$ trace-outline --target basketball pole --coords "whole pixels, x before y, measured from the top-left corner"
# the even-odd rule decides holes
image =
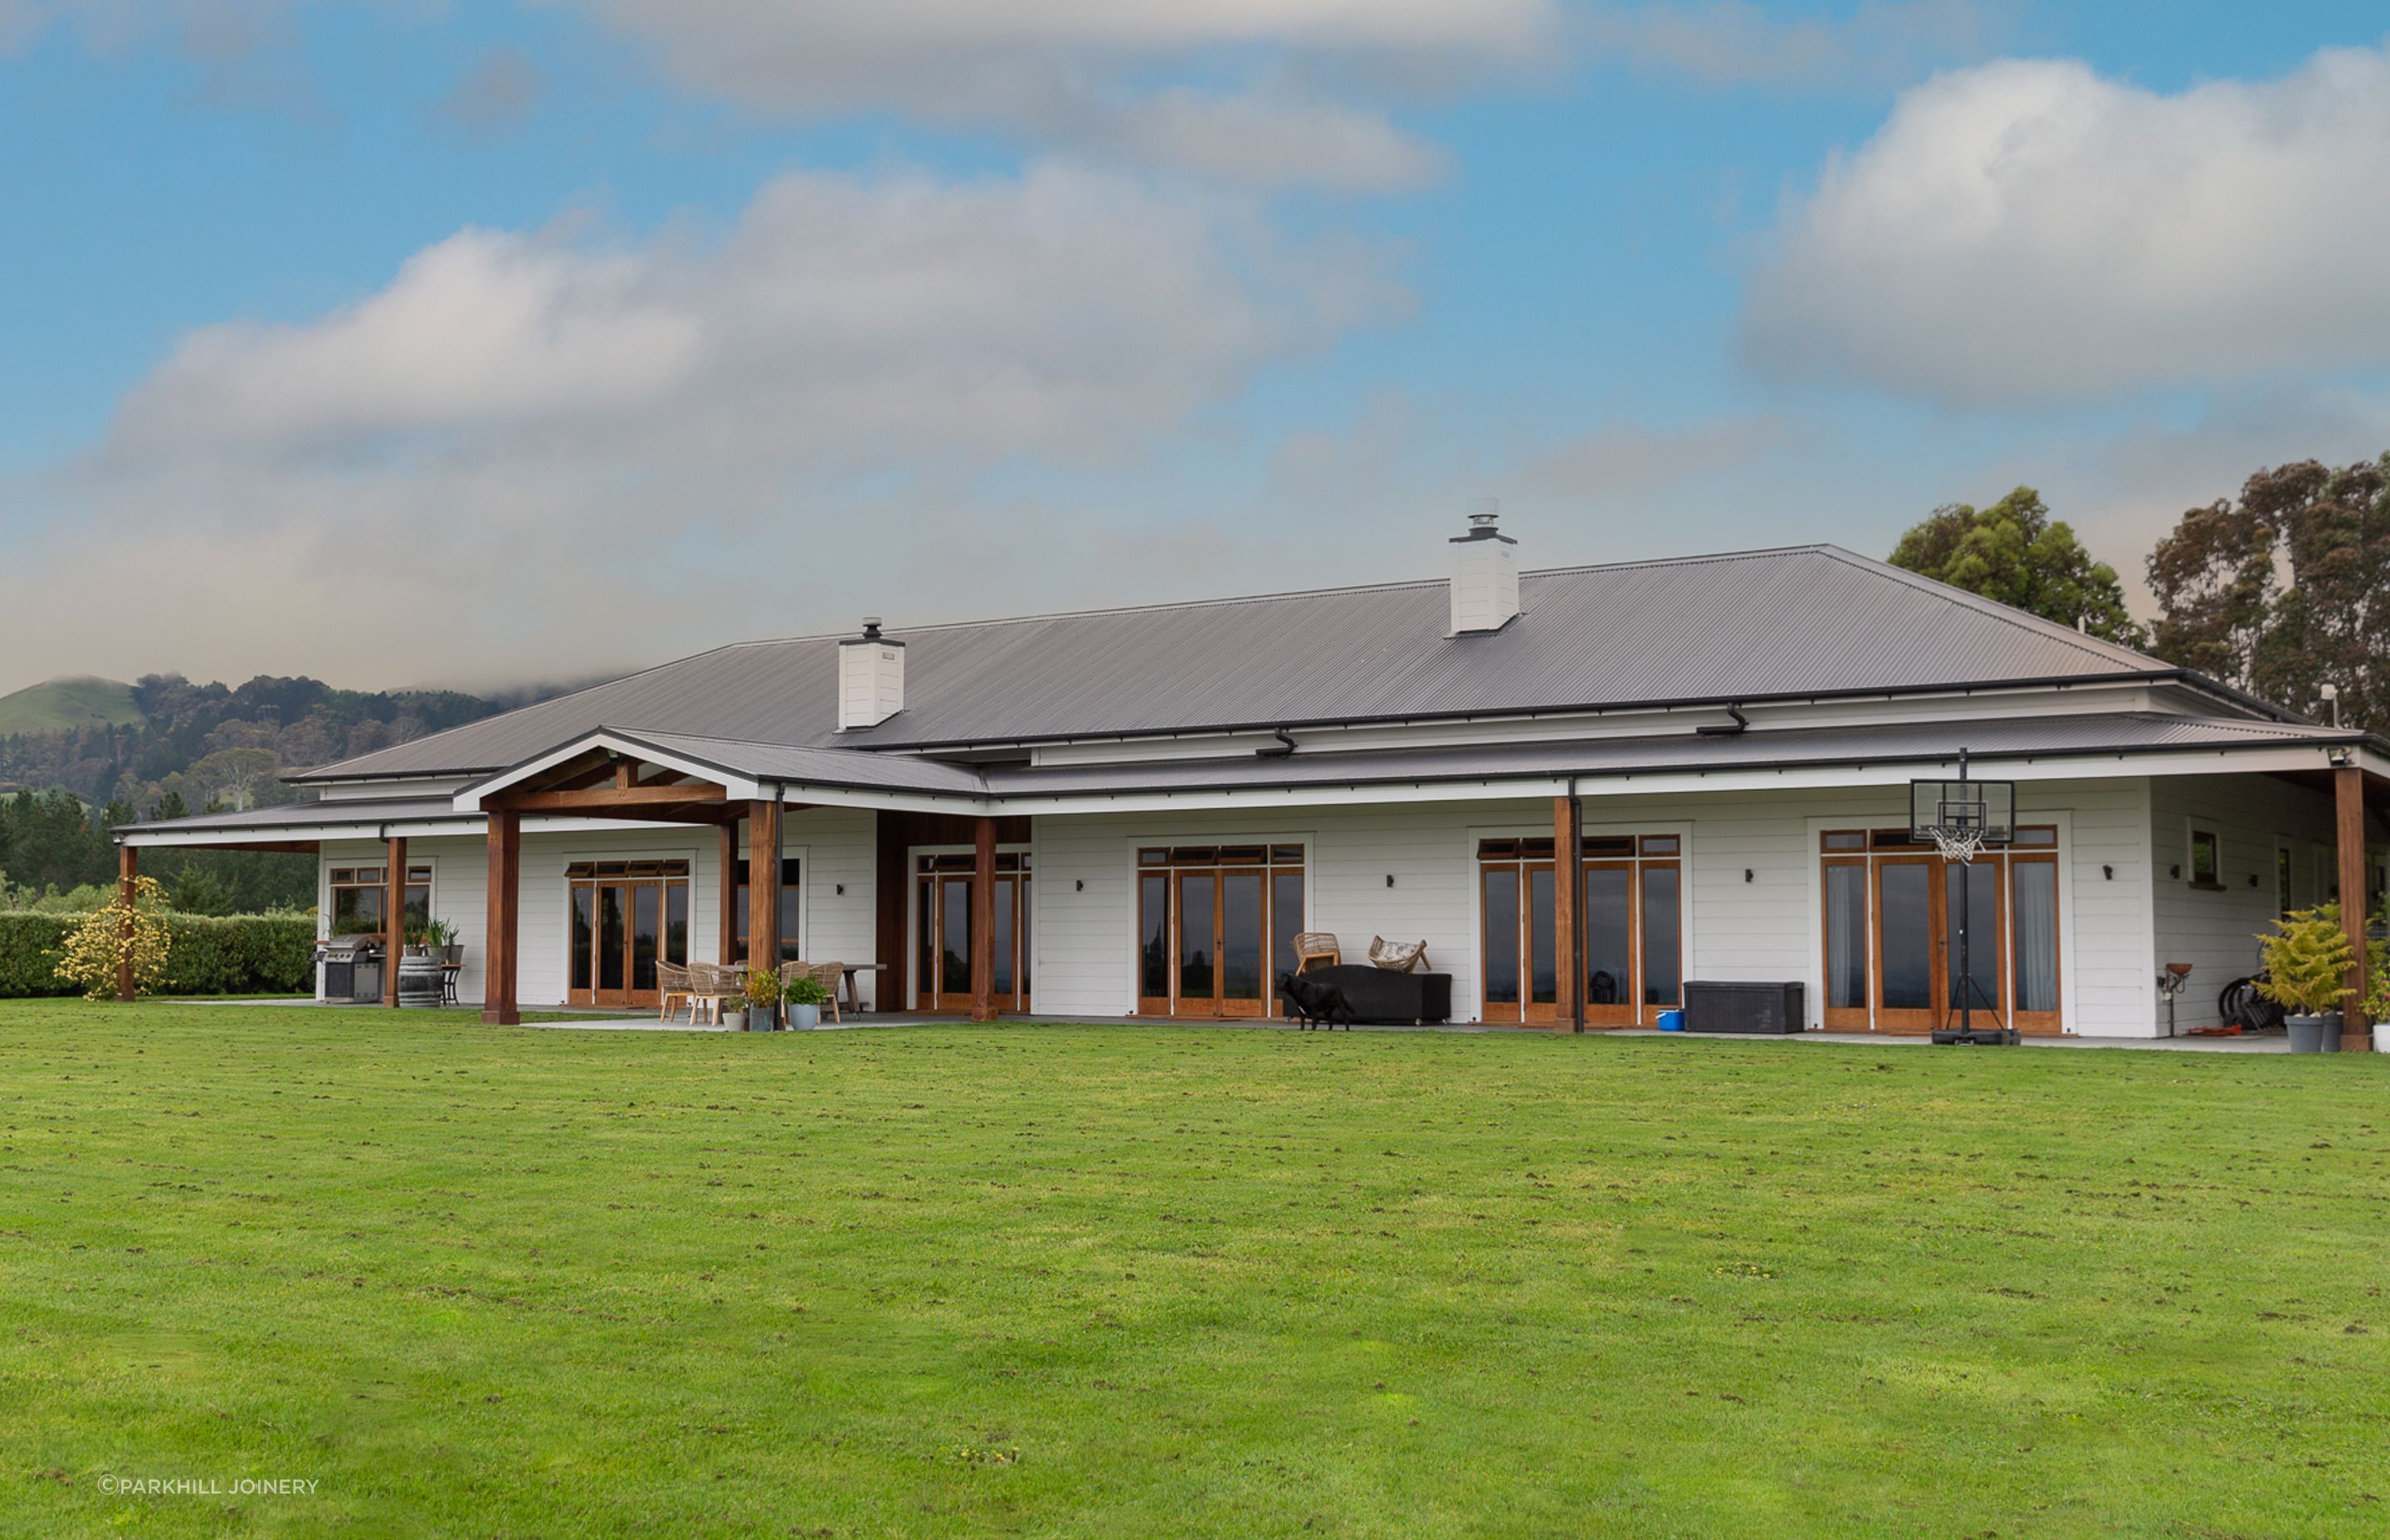
[[[1966,1042],[1972,1045],[1972,1001],[1974,989],[1971,963],[1970,937],[1971,933],[1972,885],[1970,866],[1962,862],[1960,871],[1960,944],[1961,1014],[1961,1032]],[[1959,757],[1960,800],[1966,802],[1968,789],[1968,750],[1962,746]]]

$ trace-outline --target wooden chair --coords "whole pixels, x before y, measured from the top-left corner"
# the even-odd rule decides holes
[[[1341,966],[1341,950],[1338,939],[1333,933],[1318,932],[1300,932],[1294,937],[1293,945],[1297,959],[1293,971],[1299,974],[1304,971],[1316,961],[1324,961],[1327,966]]]
[[[723,1020],[726,1002],[744,997],[744,965],[693,964],[689,965],[692,1024],[696,1024],[700,1007],[713,1024],[719,1025]]]
[[[695,1025],[695,1003],[691,992],[691,971],[689,968],[659,961],[656,966],[660,1000],[659,1020],[669,1021],[676,1020],[678,1012],[676,1002],[687,1005],[691,1012],[691,1024]]]
[[[1385,970],[1404,973],[1427,970],[1428,966],[1425,955],[1426,940],[1409,943],[1388,942],[1381,936],[1373,936],[1368,955],[1372,964]]]

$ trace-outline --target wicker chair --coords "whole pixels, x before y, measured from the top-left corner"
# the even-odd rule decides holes
[[[1381,936],[1373,936],[1368,954],[1369,961],[1378,968],[1390,971],[1404,973],[1428,970],[1428,964],[1425,955],[1426,940],[1414,943],[1390,943]]]
[[[656,966],[660,1000],[659,1020],[669,1021],[676,1020],[678,1013],[678,1004],[687,1004],[691,1011],[691,1024],[695,1024],[695,1005],[691,991],[691,971],[687,967],[659,961]]]
[[[722,1023],[726,1001],[743,998],[744,965],[693,964],[689,965],[692,1025],[698,1021],[700,1008],[713,1024]]]
[[[1323,962],[1327,966],[1341,966],[1341,950],[1338,939],[1334,934],[1324,932],[1300,932],[1294,938],[1292,946],[1297,957],[1293,970],[1297,973],[1304,972],[1314,962]]]

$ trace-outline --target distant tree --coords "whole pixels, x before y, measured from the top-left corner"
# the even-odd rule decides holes
[[[1945,505],[1904,534],[1889,559],[1892,564],[2128,647],[2146,646],[2144,629],[2128,615],[2117,573],[2110,565],[2091,559],[2066,521],[2052,521],[2037,490],[2021,485],[1999,501],[1981,510],[1965,504]]]
[[[233,913],[232,896],[212,872],[203,866],[191,865],[175,874],[168,890],[171,908],[186,913],[214,916]]]
[[[232,811],[243,811],[257,804],[265,789],[278,784],[280,765],[269,750],[251,747],[225,749],[208,755],[192,765],[186,778],[205,789],[212,803],[219,803]]]
[[[187,806],[179,791],[168,789],[151,809],[148,815],[152,821],[178,820],[191,815]]]
[[[2147,559],[2150,585],[2160,606],[2154,647],[2162,657],[2294,710],[2321,716],[2320,685],[2339,687],[2344,722],[2378,732],[2390,727],[2390,455],[2334,469],[2310,459],[2258,472],[2245,483],[2239,499],[2190,509]]]

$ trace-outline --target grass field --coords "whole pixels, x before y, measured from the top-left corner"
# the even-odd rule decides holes
[[[1147,1027],[918,1028],[764,1037],[489,1029],[460,1019],[267,1008],[0,1004],[0,1533],[195,1534],[2313,1536],[2390,1531],[2390,1060],[1484,1035],[1336,1034]],[[186,1494],[110,1494],[115,1477],[202,1482]],[[313,1481],[311,1494],[241,1494],[245,1478]]]

